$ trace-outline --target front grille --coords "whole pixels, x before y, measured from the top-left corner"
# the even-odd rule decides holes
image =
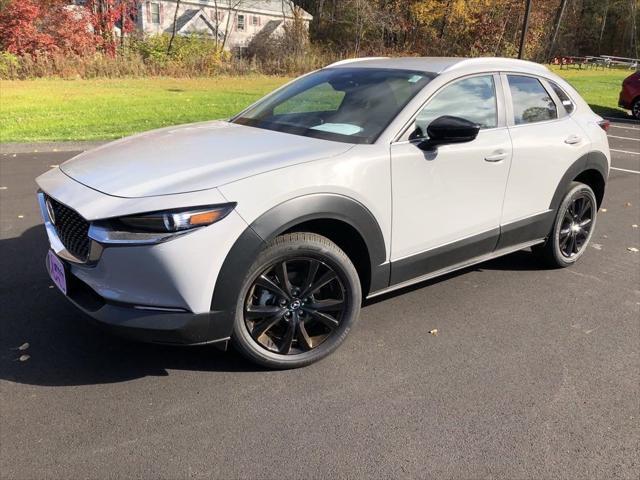
[[[50,204],[55,218],[53,223],[57,233],[62,243],[69,252],[80,260],[85,261],[89,254],[90,244],[90,240],[88,236],[89,224],[83,217],[73,210],[66,206],[58,202],[52,198],[48,197],[47,200]]]

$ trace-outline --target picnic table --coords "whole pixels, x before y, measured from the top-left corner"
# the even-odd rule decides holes
[[[622,68],[637,69],[640,64],[640,60],[632,58],[620,57],[605,55],[600,56],[563,56],[555,57],[550,61],[554,65],[559,65],[561,69],[567,68],[592,69]]]

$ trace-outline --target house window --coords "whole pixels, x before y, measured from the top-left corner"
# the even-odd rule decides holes
[[[160,4],[158,3],[151,3],[150,5],[151,17],[151,23],[155,24],[159,24],[160,22]]]
[[[259,26],[259,17],[257,16],[253,16],[252,19],[252,24],[255,28],[255,26]]]
[[[243,15],[238,15],[237,18],[237,30],[240,31],[244,31],[245,29],[245,16]]]

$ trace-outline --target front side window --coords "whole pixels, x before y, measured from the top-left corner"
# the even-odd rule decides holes
[[[563,89],[556,83],[548,80],[549,85],[550,85],[560,100],[567,114],[571,114],[574,110],[575,106],[573,102]]]
[[[151,17],[151,23],[155,24],[159,24],[160,22],[160,7],[159,3],[151,3],[150,5]]]
[[[486,75],[463,79],[445,87],[434,96],[416,118],[416,131],[412,134],[413,138],[426,137],[427,128],[432,121],[442,116],[447,115],[462,118],[478,124],[482,129],[493,128],[497,126],[498,119],[496,97],[493,75]]]
[[[383,131],[417,93],[433,78],[433,74],[421,72],[391,69],[365,68],[330,68],[305,76],[273,95],[260,102],[240,116],[233,118],[233,122],[254,127],[349,143],[373,143]]]
[[[511,93],[514,115],[514,120],[516,125],[552,120],[558,117],[555,103],[538,79],[532,77],[513,75],[508,75],[508,81]]]

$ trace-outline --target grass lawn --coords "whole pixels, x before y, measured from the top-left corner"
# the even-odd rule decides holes
[[[564,69],[560,69],[556,67],[551,67],[554,72],[569,82],[583,97],[590,105],[593,110],[600,115],[616,117],[623,117],[630,118],[626,112],[618,107],[618,100],[622,81],[634,72],[627,69],[595,70],[581,70],[576,68]]]
[[[23,142],[114,139],[137,132],[176,124],[228,117],[285,82],[288,78],[260,76],[188,79],[160,78],[126,79],[72,80],[46,79],[19,81],[0,81],[0,142]],[[621,116],[625,113],[616,107],[621,80],[631,73],[626,70],[595,71],[571,69],[565,70],[553,69],[571,82],[599,114]]]
[[[45,79],[21,81],[0,81],[0,142],[19,142],[114,139],[133,133],[176,124],[223,118],[232,115],[270,91],[284,83],[288,78],[259,76],[190,79],[158,78],[125,79],[73,80]]]

